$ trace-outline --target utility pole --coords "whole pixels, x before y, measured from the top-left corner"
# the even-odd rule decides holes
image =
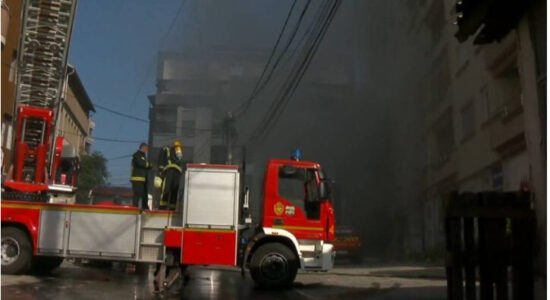
[[[232,152],[233,145],[233,141],[235,137],[236,133],[235,134],[234,119],[232,113],[233,112],[228,112],[224,122],[225,140],[227,152],[227,156],[226,163],[228,165],[232,164],[233,158],[233,150]]]

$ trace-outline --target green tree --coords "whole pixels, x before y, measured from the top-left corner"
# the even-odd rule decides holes
[[[106,183],[109,173],[106,164],[107,160],[101,152],[95,151],[91,154],[81,156],[80,161],[80,168],[78,177],[77,203],[88,203],[90,190],[95,187]]]

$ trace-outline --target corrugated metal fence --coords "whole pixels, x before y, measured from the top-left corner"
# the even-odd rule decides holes
[[[445,221],[446,231],[446,266],[448,289],[448,299],[454,300],[471,299],[534,299],[533,290],[533,268],[535,219],[529,193],[519,192],[498,192],[464,193],[459,194],[455,192],[451,196],[448,207]]]

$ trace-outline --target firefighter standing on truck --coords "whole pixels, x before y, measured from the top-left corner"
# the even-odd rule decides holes
[[[176,209],[180,179],[183,169],[183,149],[179,141],[175,141],[172,147],[165,147],[160,151],[158,163],[158,172],[154,184],[156,188],[160,188],[160,201],[159,209],[167,209],[174,210]]]
[[[141,143],[139,148],[133,155],[131,165],[131,175],[130,180],[132,184],[133,196],[133,205],[138,207],[144,209],[148,207],[147,176],[148,170],[152,167],[147,158],[148,146],[146,143]]]

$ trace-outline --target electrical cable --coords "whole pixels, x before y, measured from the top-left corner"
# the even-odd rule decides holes
[[[289,91],[293,81],[297,80],[297,75],[301,66],[305,60],[302,60],[301,64],[297,60],[293,67],[290,76],[287,76],[287,80],[284,82],[283,87],[279,92],[277,96],[275,101],[273,102],[261,124],[254,132],[251,136],[251,140],[260,137],[267,128],[274,116],[274,114],[282,101],[283,101],[285,94]],[[327,6],[323,9],[327,12],[322,12],[314,23],[315,27],[319,27],[323,21],[323,16],[328,13],[329,2],[327,0]],[[313,45],[314,39],[315,34],[313,32],[308,38],[306,45],[310,46],[304,46],[304,49],[310,48],[311,50],[311,45]],[[307,52],[310,50],[303,50],[302,56],[307,58]]]
[[[182,0],[180,5],[173,18],[165,34],[161,40],[159,45],[161,49],[162,48],[168,36],[172,30],[183,8],[187,2],[187,0]],[[136,102],[149,75],[152,67],[154,63],[154,60],[149,63],[144,76],[139,85],[139,87],[129,107],[133,109],[135,102]],[[120,131],[124,124],[124,122],[121,122],[116,132],[115,137],[119,137]]]
[[[315,39],[311,49],[308,51],[304,61],[300,66],[300,69],[296,79],[292,82],[287,91],[284,95],[282,99],[275,107],[274,112],[272,117],[268,119],[267,125],[264,133],[264,137],[275,125],[278,119],[282,113],[286,105],[294,94],[309,66],[332,20],[337,9],[340,4],[339,0],[337,0],[332,7],[328,17],[323,26],[317,35]]]
[[[293,11],[298,0],[294,0],[290,8],[274,46],[259,78],[256,83],[254,88],[251,94],[247,100],[236,110],[236,115],[240,115],[242,114],[241,110],[246,107],[248,102],[252,101],[254,95],[258,89],[269,67],[278,47],[290,19]]]
[[[256,97],[265,87],[269,82],[282,59],[287,52],[290,46],[294,40],[298,31],[299,31],[301,23],[306,13],[311,2],[311,0],[308,0],[303,8],[303,9],[297,22],[296,23],[293,31],[285,46],[270,70],[269,74],[261,87],[256,91],[251,99],[247,105],[246,109],[248,109]]]
[[[128,155],[118,156],[117,157],[107,158],[108,161],[119,160],[119,159],[128,158],[134,156],[131,154]]]
[[[296,63],[293,69],[292,76],[287,77],[287,80],[277,96],[277,99],[272,104],[265,117],[258,128],[253,133],[248,141],[257,140],[267,135],[267,134],[276,123],[286,105],[296,90],[311,62],[313,57],[317,50],[337,10],[341,3],[341,0],[335,0],[320,28],[318,29],[316,34],[311,34],[309,41],[309,46],[305,51],[301,63]]]
[[[129,115],[119,112],[103,106],[102,105],[94,104],[95,105],[93,106],[98,108],[109,112],[120,116],[142,122],[149,123],[149,121],[144,119]]]

